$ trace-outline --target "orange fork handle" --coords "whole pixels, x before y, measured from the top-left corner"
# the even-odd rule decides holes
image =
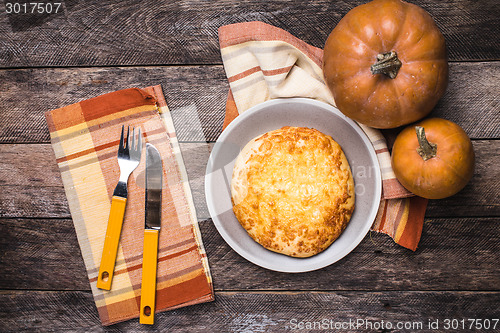
[[[111,290],[111,284],[114,273],[115,264],[122,227],[127,199],[117,196],[112,196],[111,208],[106,233],[97,282],[97,288],[107,290]]]
[[[156,297],[156,286],[157,264],[158,248],[159,230],[146,229],[144,235],[143,265],[142,270],[141,297],[140,308],[140,324],[154,324],[155,303]]]

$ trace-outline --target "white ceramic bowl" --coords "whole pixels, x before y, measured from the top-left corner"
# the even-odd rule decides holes
[[[319,269],[336,262],[348,254],[363,240],[376,216],[381,196],[381,176],[378,161],[373,146],[359,126],[331,105],[311,99],[298,98],[277,99],[262,103],[239,115],[222,133],[214,146],[207,165],[205,180],[205,191],[208,208],[213,221],[218,231],[231,248],[243,257],[255,264],[268,269],[284,272],[304,272]],[[232,210],[230,186],[235,159],[247,142],[259,135],[284,126],[296,126],[314,128],[332,137],[342,148],[350,165],[354,178],[356,197],[354,212],[348,225],[339,238],[323,252],[308,258],[295,258],[276,253],[266,249],[252,239],[238,222]]]

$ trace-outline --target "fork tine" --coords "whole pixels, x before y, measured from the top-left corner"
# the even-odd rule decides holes
[[[130,126],[128,126],[127,135],[127,137],[125,141],[125,149],[128,150],[130,149]]]
[[[134,126],[132,131],[131,146],[131,150],[135,150],[136,149],[135,146],[136,148],[135,143],[135,128]]]
[[[140,156],[142,149],[142,139],[141,128],[139,128],[138,133],[138,143],[137,148],[139,155]]]
[[[124,125],[122,125],[121,135],[120,137],[119,148],[119,152],[122,152],[124,148],[124,143],[123,145],[124,137]]]

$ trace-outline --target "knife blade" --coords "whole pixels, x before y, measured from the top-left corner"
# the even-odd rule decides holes
[[[145,223],[141,290],[140,319],[140,324],[154,324],[154,319],[156,295],[156,280],[159,232],[161,228],[161,210],[162,188],[162,178],[163,170],[161,157],[157,149],[151,143],[146,143],[146,170],[145,175],[146,181],[145,204]]]

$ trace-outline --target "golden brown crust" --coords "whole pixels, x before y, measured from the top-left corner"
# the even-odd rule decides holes
[[[234,166],[231,188],[234,214],[253,239],[269,250],[295,257],[309,257],[326,249],[344,230],[352,215],[354,208],[354,182],[348,162],[340,146],[330,137],[314,129],[299,127],[284,127],[265,134],[250,141],[244,148],[238,157]]]

